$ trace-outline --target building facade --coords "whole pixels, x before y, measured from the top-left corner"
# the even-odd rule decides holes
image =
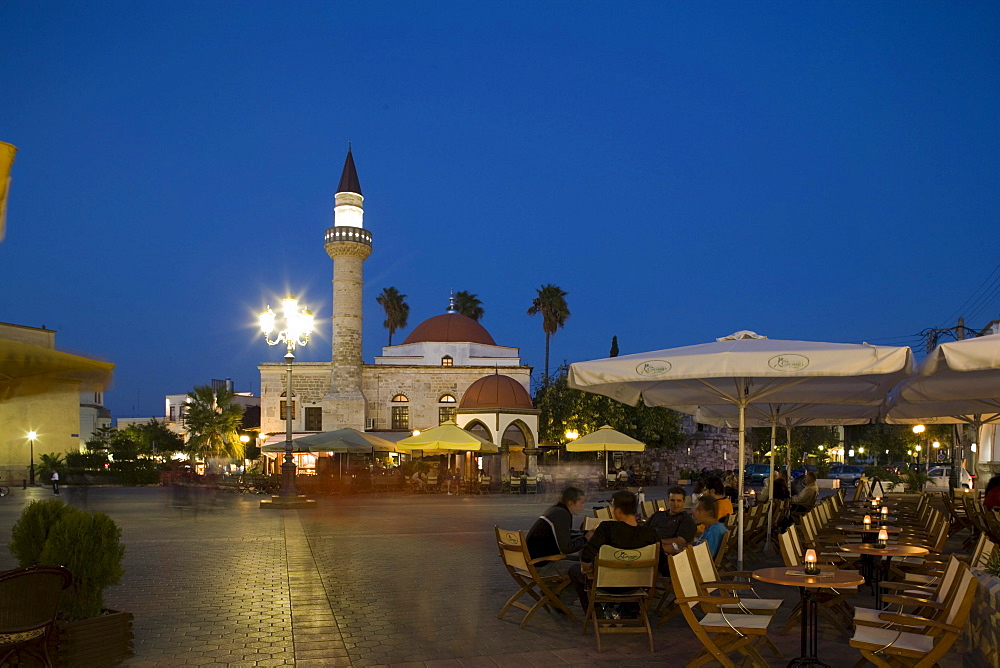
[[[363,197],[353,157],[349,150],[335,200],[333,226],[325,231],[324,247],[333,264],[332,350],[330,362],[294,363],[291,397],[287,396],[285,363],[261,363],[261,430],[264,435],[284,432],[286,411],[291,411],[294,432],[320,432],[349,427],[397,440],[415,429],[429,429],[451,418],[498,444],[533,451],[537,440],[537,413],[529,403],[530,367],[522,364],[518,348],[497,344],[481,324],[449,308],[447,312],[427,318],[413,329],[400,345],[385,346],[371,365],[362,360],[363,264],[372,251],[373,234],[364,228]],[[466,393],[475,386],[477,397],[495,394],[491,399],[466,402]],[[496,390],[500,385],[509,389],[512,382],[522,393]],[[494,376],[505,380],[483,380]]]
[[[97,429],[110,425],[110,414],[103,404],[103,385],[109,378],[114,365],[56,351],[54,330],[5,323],[0,323],[0,347],[4,368],[0,375],[0,479],[14,482],[27,479],[32,459],[37,469],[40,454],[78,452]],[[29,439],[29,433],[35,433],[35,439]]]

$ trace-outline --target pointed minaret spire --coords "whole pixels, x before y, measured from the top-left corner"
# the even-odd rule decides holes
[[[350,192],[362,195],[360,184],[349,141],[348,152],[339,184],[337,192]]]
[[[458,312],[455,307],[455,299],[453,287],[450,292],[449,302],[449,306],[446,313],[451,314],[457,314]]]

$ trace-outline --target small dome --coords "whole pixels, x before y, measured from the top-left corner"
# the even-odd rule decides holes
[[[490,375],[475,381],[464,393],[458,408],[465,409],[487,408],[492,409],[532,409],[533,405],[530,395],[518,381],[508,376],[502,375]]]
[[[484,327],[474,320],[458,313],[447,313],[434,316],[422,322],[404,339],[403,344],[430,342],[467,342],[491,345],[497,345],[492,337]]]

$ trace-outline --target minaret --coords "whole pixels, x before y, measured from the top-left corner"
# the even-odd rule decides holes
[[[323,401],[323,430],[330,430],[349,427],[364,431],[365,423],[365,399],[361,391],[362,375],[362,314],[363,262],[371,254],[371,235],[363,226],[363,198],[353,156],[349,148],[338,189],[335,195],[334,226],[325,231],[325,248],[333,263],[332,368],[330,387]]]

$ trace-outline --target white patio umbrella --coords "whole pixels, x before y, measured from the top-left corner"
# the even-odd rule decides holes
[[[978,435],[982,425],[1000,423],[1000,335],[986,336],[939,344],[924,361],[915,375],[899,384],[892,392],[886,422],[899,424],[938,423],[963,424],[973,427]]]
[[[640,398],[648,405],[677,408],[689,406],[735,405],[739,413],[739,492],[741,499],[744,485],[746,407],[756,402],[873,405],[882,404],[890,388],[912,370],[912,354],[909,348],[767,339],[752,332],[742,331],[710,343],[571,364],[568,379],[570,387],[604,395],[634,406]],[[738,562],[741,570],[743,558],[743,506],[739,503]]]

